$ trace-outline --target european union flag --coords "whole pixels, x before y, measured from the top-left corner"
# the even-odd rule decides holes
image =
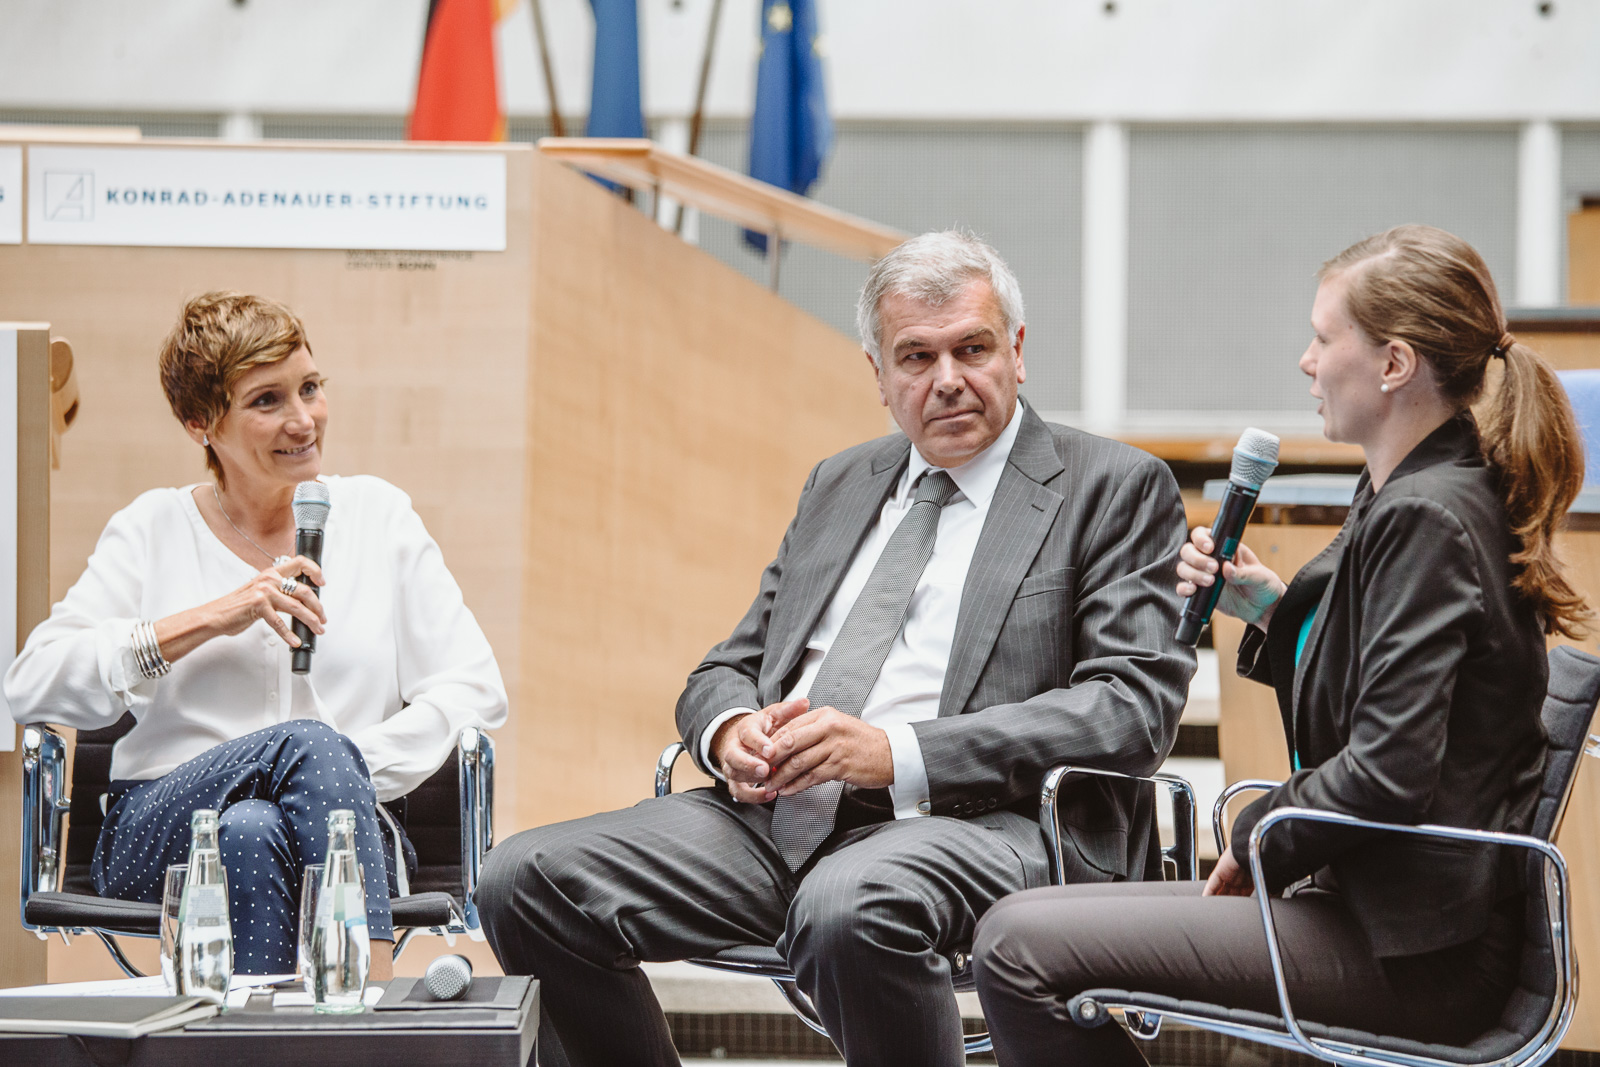
[[[638,17],[637,0],[591,0],[596,26],[591,100],[585,135],[591,137],[640,138],[646,136],[641,103]]]
[[[751,176],[804,196],[816,180],[833,141],[833,127],[827,108],[816,0],[763,0],[761,16],[762,51],[758,69],[756,102],[751,124],[750,169]],[[767,251],[767,235],[746,231],[745,240],[758,250]]]

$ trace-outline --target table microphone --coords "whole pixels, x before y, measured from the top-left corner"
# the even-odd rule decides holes
[[[320,564],[323,545],[323,532],[331,506],[328,487],[317,481],[307,481],[296,484],[292,503],[296,525],[296,554]],[[315,634],[301,619],[293,618],[291,628],[302,644],[292,650],[292,671],[297,674],[306,674],[310,671],[312,654],[315,650]],[[297,581],[309,584],[308,575],[300,574]]]
[[[435,1000],[445,1001],[460,999],[470,988],[472,980],[472,966],[470,960],[461,955],[447,955],[436,958],[427,965],[423,980],[425,988]]]
[[[1278,463],[1280,440],[1276,435],[1250,427],[1241,436],[1234,450],[1229,480],[1210,532],[1214,545],[1211,557],[1220,561],[1214,582],[1208,587],[1201,586],[1186,600],[1175,638],[1181,644],[1192,647],[1196,645],[1203,629],[1208,623],[1225,584],[1220,564],[1233,560],[1263,483],[1274,471]]]

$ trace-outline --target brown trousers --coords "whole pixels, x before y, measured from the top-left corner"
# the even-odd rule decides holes
[[[1085,884],[1025,891],[1000,900],[981,920],[974,948],[974,971],[1001,1067],[1092,1064],[1098,1067],[1142,1067],[1145,1061],[1132,1038],[1118,1024],[1082,1029],[1068,1016],[1068,1000],[1088,988],[1111,988],[1148,992],[1280,1015],[1257,899],[1201,896],[1201,882]],[[1510,900],[1495,913],[1489,930],[1478,940],[1420,956],[1377,959],[1339,895],[1313,891],[1275,902],[1273,910],[1284,957],[1292,1008],[1298,1018],[1422,1040],[1463,1044],[1493,1025],[1513,986],[1521,944],[1521,897]]]

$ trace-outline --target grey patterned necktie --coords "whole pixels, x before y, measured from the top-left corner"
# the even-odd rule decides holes
[[[911,508],[889,540],[824,659],[808,693],[812,709],[830,706],[844,713],[859,717],[878,677],[889,649],[902,626],[907,606],[933,551],[941,510],[957,489],[947,472],[937,470],[923,475]],[[770,833],[790,871],[798,870],[833,830],[845,783],[832,781],[816,784],[798,794],[776,799]]]

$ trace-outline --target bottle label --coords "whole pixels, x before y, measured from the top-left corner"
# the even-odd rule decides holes
[[[337,917],[347,929],[366,925],[365,904],[361,886],[354,883],[342,883],[337,888],[338,896]]]
[[[226,891],[222,885],[186,885],[180,905],[180,923],[212,923],[226,921],[228,916]]]

